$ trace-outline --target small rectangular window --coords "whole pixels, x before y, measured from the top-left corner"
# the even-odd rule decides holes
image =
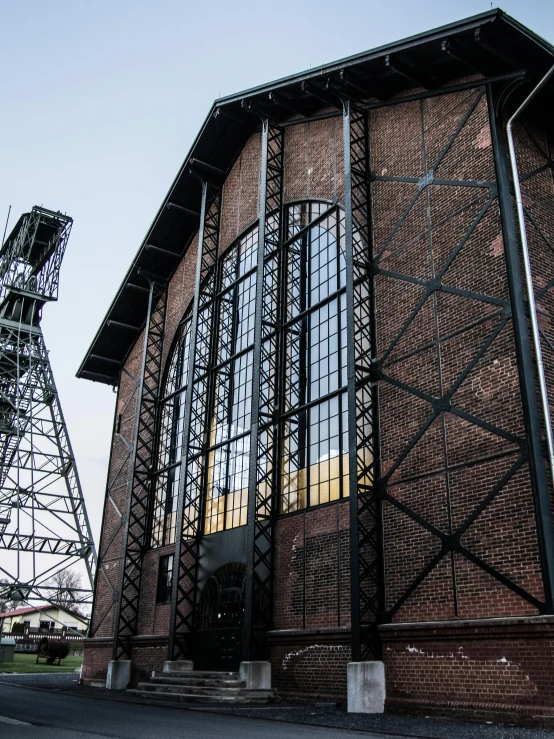
[[[159,603],[168,603],[171,601],[172,579],[174,555],[170,553],[170,555],[161,556],[159,562],[159,566],[157,592],[157,596],[156,601]]]

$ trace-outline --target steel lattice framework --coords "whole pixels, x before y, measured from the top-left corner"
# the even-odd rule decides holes
[[[548,373],[554,357],[554,337],[552,328],[554,324],[554,309],[552,298],[554,291],[554,271],[552,258],[554,251],[554,236],[552,222],[552,206],[550,200],[554,186],[554,145],[552,134],[540,126],[533,126],[523,122],[517,130],[517,145],[521,188],[524,199],[524,209],[532,270],[542,351],[547,372],[548,393],[551,398],[554,391],[552,377]]]
[[[174,563],[171,618],[168,647],[168,660],[190,657],[191,649],[190,639],[194,626],[200,547],[205,502],[203,452],[208,441],[209,427],[207,420],[209,416],[208,399],[211,395],[208,387],[211,364],[214,360],[216,333],[216,291],[218,283],[217,263],[221,201],[221,187],[203,180],[195,295],[192,309],[188,380],[185,403],[184,424],[187,434],[184,439],[177,516],[176,545]]]
[[[374,370],[376,359],[374,300],[369,204],[369,144],[367,112],[356,109],[349,100],[345,100],[343,118],[345,162],[345,212],[348,385],[351,585],[352,633],[352,659],[356,661],[379,658],[380,653],[376,627],[383,608],[383,580],[381,542],[381,501],[374,480],[379,477],[377,446],[377,385]]]
[[[96,554],[75,462],[40,323],[42,309],[47,302],[57,300],[60,268],[73,221],[68,217],[36,206],[30,212],[22,216],[0,251],[0,548],[3,552],[0,575],[4,582],[0,594],[7,599],[23,601],[60,601],[69,606],[79,603],[91,604]],[[86,583],[80,588],[57,587],[49,582],[53,576],[83,563]]]
[[[282,304],[281,252],[283,241],[283,160],[284,134],[282,129],[264,118],[262,124],[261,191],[256,283],[256,320],[254,338],[254,358],[252,388],[252,417],[249,474],[247,560],[243,646],[243,660],[267,659],[265,632],[271,628],[273,615],[272,583],[273,579],[273,533],[276,511],[274,491],[277,483],[278,435],[278,382],[280,361],[279,346],[279,333]]]
[[[365,276],[371,273],[381,295],[396,295],[401,315],[393,331],[383,316],[376,330],[377,347],[367,347],[373,367],[355,357],[356,425],[359,440],[383,456],[383,441],[377,442],[377,429],[358,406],[361,393],[370,401],[370,377],[378,382],[380,417],[396,402],[402,402],[414,426],[402,445],[388,441],[385,469],[372,469],[370,460],[357,459],[357,475],[375,476],[373,499],[367,504],[352,501],[351,531],[360,530],[351,560],[354,568],[358,552],[359,607],[353,592],[353,659],[379,652],[363,637],[368,614],[381,622],[393,621],[415,592],[434,576],[451,578],[452,613],[460,616],[457,579],[464,579],[474,566],[501,590],[519,597],[523,612],[551,613],[550,570],[544,543],[550,540],[546,482],[519,263],[501,125],[495,111],[495,90],[483,87],[454,99],[447,123],[437,130],[424,119],[424,100],[410,103],[421,110],[421,124],[416,138],[423,171],[403,175],[400,165],[391,173],[380,163],[370,175],[371,202],[387,212],[387,232],[371,226],[373,246],[372,262],[357,257],[353,246],[351,311],[374,310],[373,285]],[[527,586],[523,578],[482,550],[476,530],[485,525],[495,505],[510,504],[516,488],[528,475],[535,495],[544,590]],[[517,358],[522,399],[522,424],[519,430],[476,398],[471,390],[476,370],[499,361],[512,351]],[[502,227],[507,285],[482,278],[480,290],[471,286],[480,279],[465,265],[480,229],[495,233]],[[401,577],[387,578],[386,592],[380,593],[380,520],[384,524],[385,566],[387,553],[386,526],[402,525],[405,536],[423,542],[414,562],[407,562]],[[352,165],[352,206],[345,200],[363,231],[368,218],[360,177],[366,157],[359,142],[362,120],[345,112],[345,145],[350,141]],[[492,141],[490,152],[468,165],[456,147],[490,126]],[[455,454],[454,432],[474,439],[472,452],[460,463]],[[476,485],[462,505],[459,491],[476,469],[487,478],[487,487]],[[444,491],[445,509],[439,512],[432,500],[439,501],[437,484]],[[417,495],[420,485],[427,486],[427,499]],[[375,327],[377,318],[368,314],[363,318]],[[433,469],[429,460],[443,459]],[[357,651],[356,629],[362,646]],[[360,344],[356,336],[351,348]]]
[[[116,631],[113,649],[113,659],[117,660],[124,656],[131,658],[131,637],[137,634],[139,602],[143,555],[147,548],[149,529],[152,492],[152,474],[155,461],[155,438],[157,426],[162,356],[167,300],[167,288],[149,277],[150,286],[148,308],[143,348],[141,380],[138,390],[138,407],[136,419],[134,452],[133,457],[131,487],[125,519],[126,526],[124,559],[120,574],[116,620]]]

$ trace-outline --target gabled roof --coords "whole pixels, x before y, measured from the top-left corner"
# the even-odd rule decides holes
[[[286,126],[314,116],[333,105],[339,109],[343,96],[370,106],[390,102],[401,93],[420,88],[437,91],[452,85],[452,81],[478,73],[488,78],[504,77],[526,71],[530,82],[535,81],[554,63],[554,47],[498,8],[403,40],[221,99],[215,102],[144,239],[78,371],[76,376],[110,384],[117,383],[120,369],[144,325],[147,309],[148,295],[146,273],[166,282],[170,279],[198,228],[201,196],[200,180],[193,174],[194,168],[218,172],[225,177],[249,137],[260,127],[260,111]]]
[[[62,611],[85,622],[87,619],[81,615],[62,605],[46,604],[32,607],[26,607],[2,613],[0,613],[0,618],[14,617],[43,611],[51,609],[58,609]]]

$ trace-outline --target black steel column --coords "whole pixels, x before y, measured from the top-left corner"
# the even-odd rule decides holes
[[[208,421],[206,417],[208,373],[211,361],[215,314],[216,270],[219,236],[221,193],[220,187],[203,181],[194,297],[190,332],[188,380],[185,399],[183,451],[181,461],[177,514],[177,525],[172,584],[172,595],[168,647],[168,660],[191,657],[191,636],[194,626],[198,573],[199,545],[202,534],[205,499],[205,474],[203,459]]]
[[[248,503],[247,560],[245,594],[245,615],[243,631],[243,660],[266,659],[268,655],[265,634],[272,626],[273,610],[273,533],[275,513],[275,489],[278,484],[278,461],[276,457],[278,446],[277,391],[279,359],[278,354],[278,326],[281,296],[280,248],[282,244],[283,129],[263,118],[262,125],[262,144],[259,233],[257,259],[255,320],[252,391]]]
[[[131,489],[127,506],[124,540],[125,547],[119,581],[118,603],[115,621],[116,629],[113,647],[112,659],[117,660],[123,657],[130,659],[131,651],[130,638],[137,633],[142,561],[147,545],[153,466],[155,458],[154,443],[157,423],[162,354],[167,300],[167,288],[150,280],[149,300],[145,326],[133,457]]]
[[[545,595],[545,613],[554,614],[554,533],[540,422],[540,417],[527,315],[527,306],[524,298],[519,249],[519,243],[515,221],[506,143],[500,112],[496,111],[496,98],[491,86],[487,85],[487,91],[489,112],[498,191],[498,195],[511,304],[521,394],[527,437],[530,471],[534,494],[538,536]]]
[[[380,648],[377,627],[379,614],[382,610],[383,588],[381,546],[381,501],[374,484],[379,473],[376,459],[378,452],[377,441],[376,406],[377,392],[375,366],[376,359],[369,205],[369,157],[368,112],[353,110],[349,101],[345,101],[343,113],[345,233],[347,330],[348,425],[349,448],[350,545],[352,661],[380,658]]]

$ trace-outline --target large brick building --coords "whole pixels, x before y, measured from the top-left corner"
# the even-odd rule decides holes
[[[502,12],[494,11],[216,102],[149,230],[80,369],[78,376],[115,385],[118,391],[91,631],[85,650],[84,679],[101,680],[109,660],[132,660],[132,683],[173,659],[193,659],[196,668],[234,669],[241,660],[271,660],[274,686],[285,698],[345,700],[347,663],[378,659],[385,663],[388,709],[554,718],[554,561],[549,460],[541,390],[510,171],[505,123],[554,62],[554,48]],[[547,387],[553,392],[554,191],[549,81],[513,125]]]

